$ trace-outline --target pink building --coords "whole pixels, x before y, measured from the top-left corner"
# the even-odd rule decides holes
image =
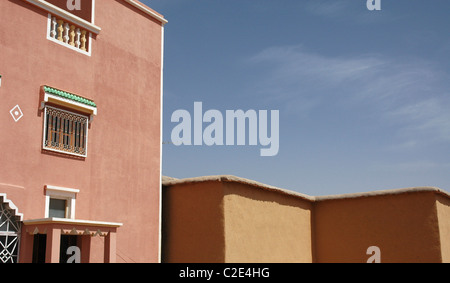
[[[2,150],[0,165],[0,262],[64,262],[71,260],[86,262],[160,262],[161,144],[162,86],[164,17],[138,1],[132,0],[82,0],[78,1],[48,0],[0,0],[0,99],[0,143]]]

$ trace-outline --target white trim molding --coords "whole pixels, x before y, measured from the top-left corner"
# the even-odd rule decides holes
[[[67,194],[71,196],[75,195],[81,191],[77,189],[76,189],[61,187],[49,185],[46,185],[45,187],[46,191],[50,191],[57,192],[63,194]]]
[[[67,216],[68,219],[75,219],[75,210],[76,196],[80,191],[76,189],[66,188],[49,185],[45,185],[45,218],[49,218],[49,211],[50,199],[58,199],[67,200],[66,204]]]
[[[95,24],[95,0],[92,0],[91,17],[91,23],[94,24]]]
[[[117,229],[123,225],[123,223],[85,220],[71,219],[55,218],[51,217],[53,218],[35,219],[27,220],[23,221],[24,228],[24,232],[31,235],[40,234],[48,234],[51,230],[56,229],[60,229],[62,235],[85,235],[105,237],[112,233],[116,233]]]
[[[160,175],[159,182],[159,237],[158,262],[161,263],[162,259],[162,204],[162,180],[161,176],[162,168],[163,146],[163,114],[164,106],[163,108],[164,78],[164,59],[165,37],[165,28],[163,24],[161,27],[161,67],[160,90],[160,158],[159,171]]]
[[[14,215],[17,217],[19,217],[20,221],[23,221],[23,214],[21,213],[19,213],[19,211],[17,207],[12,201],[8,199],[6,194],[4,193],[0,193],[0,198],[4,199],[3,200],[3,203],[6,203],[10,209],[14,211]]]
[[[40,8],[54,15],[78,25],[84,29],[97,35],[101,32],[101,28],[92,23],[89,22],[64,10],[44,0],[23,0]]]
[[[167,24],[168,22],[165,18],[159,15],[144,5],[134,0],[125,0],[125,1],[141,11],[157,20],[163,25]]]
[[[117,228],[123,226],[123,223],[113,222],[98,221],[84,220],[74,219],[52,218],[45,218],[43,219],[35,219],[23,221],[25,225],[42,224],[73,224],[77,225],[96,226],[108,227]]]

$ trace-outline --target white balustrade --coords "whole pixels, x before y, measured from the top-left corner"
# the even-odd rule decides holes
[[[72,24],[64,21],[53,16],[48,16],[50,17],[49,24],[49,35],[50,39],[57,41],[62,44],[69,46],[76,49],[80,51],[88,52],[88,48],[89,38],[87,31],[83,29],[79,28]]]

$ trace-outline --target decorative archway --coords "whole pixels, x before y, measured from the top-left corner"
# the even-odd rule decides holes
[[[20,234],[21,228],[22,214],[18,213],[17,209],[13,203],[7,199],[5,194],[0,194],[0,263],[17,263],[19,255]]]

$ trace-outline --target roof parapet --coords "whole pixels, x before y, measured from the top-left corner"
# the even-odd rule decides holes
[[[450,198],[450,194],[442,189],[435,187],[415,187],[398,189],[382,190],[366,192],[335,195],[316,196],[312,196],[276,187],[251,180],[230,175],[218,175],[214,176],[208,176],[180,179],[165,177],[162,181],[163,186],[169,187],[171,186],[183,184],[207,182],[235,182],[254,186],[263,189],[278,192],[284,194],[302,198],[314,202],[343,199],[347,199],[368,197],[388,195],[396,195],[408,193],[425,192],[433,192],[444,196]]]
[[[159,21],[163,26],[168,22],[163,16],[156,12],[151,9],[142,3],[138,1],[134,0],[125,0],[125,1],[141,11]]]

